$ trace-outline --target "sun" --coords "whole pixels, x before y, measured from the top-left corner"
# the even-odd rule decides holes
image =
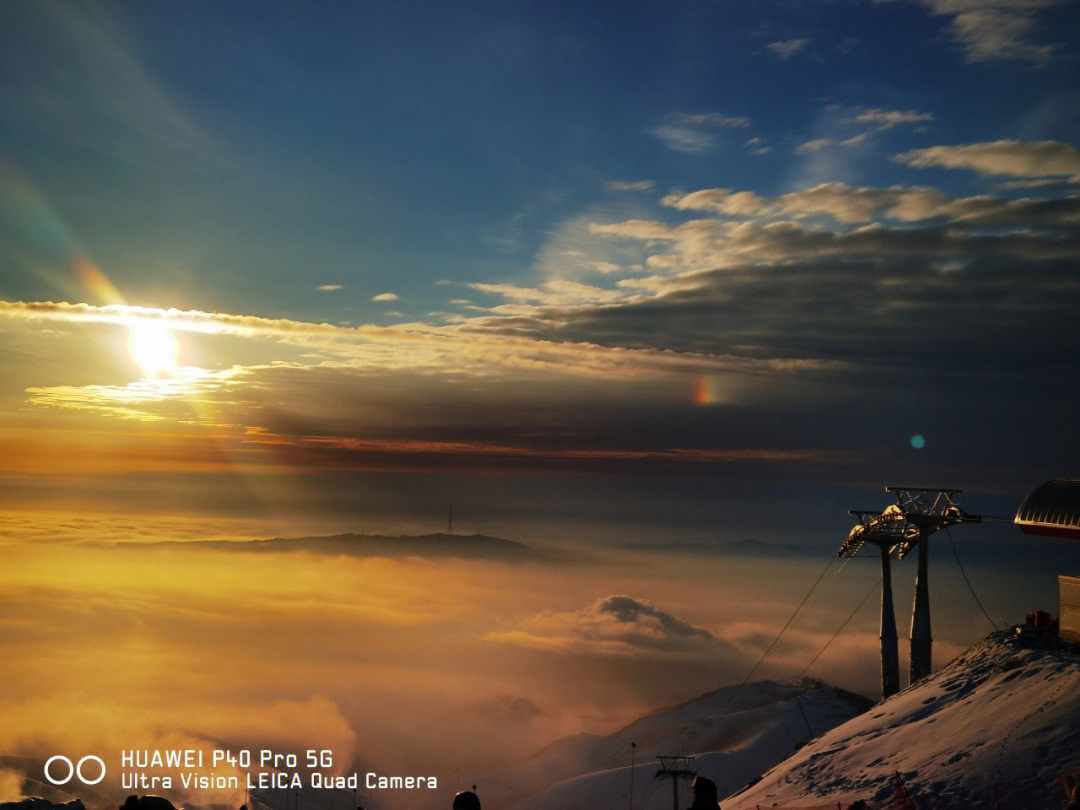
[[[146,377],[154,378],[166,376],[176,368],[179,354],[179,345],[173,333],[167,328],[156,323],[141,321],[137,321],[129,324],[130,336],[127,342],[127,348],[133,360]]]

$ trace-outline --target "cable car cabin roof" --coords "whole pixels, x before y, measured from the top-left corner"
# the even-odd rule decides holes
[[[1059,480],[1047,481],[1032,491],[1022,503],[1017,512],[1015,522],[1024,533],[1068,538],[1080,540],[1080,480]]]

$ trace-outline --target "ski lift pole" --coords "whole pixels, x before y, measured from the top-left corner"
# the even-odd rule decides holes
[[[684,756],[679,757],[673,756],[659,756],[661,768],[655,775],[655,779],[671,778],[673,787],[673,810],[679,810],[678,801],[678,778],[693,778],[697,773],[688,768],[694,757]]]

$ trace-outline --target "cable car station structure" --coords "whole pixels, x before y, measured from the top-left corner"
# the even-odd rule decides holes
[[[850,510],[860,520],[837,552],[838,557],[854,557],[866,542],[879,548],[882,568],[882,599],[880,632],[882,663],[882,681],[883,699],[899,691],[899,672],[898,649],[891,580],[890,558],[894,553],[901,559],[914,549],[918,549],[918,564],[910,633],[909,683],[914,683],[930,673],[932,642],[929,601],[928,574],[929,537],[940,529],[962,523],[982,522],[982,517],[964,512],[954,498],[962,492],[957,489],[934,489],[911,487],[886,487],[886,491],[894,494],[898,502],[878,513],[868,510]]]
[[[1018,528],[1027,535],[1031,535],[1080,540],[1080,479],[1054,479],[1046,482],[1031,491],[1019,507],[1014,520]],[[1080,577],[1061,574],[1058,578],[1059,588],[1059,636],[1066,641],[1080,642]]]

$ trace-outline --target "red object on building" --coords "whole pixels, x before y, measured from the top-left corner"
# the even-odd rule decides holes
[[[1048,612],[1041,610],[1034,610],[1027,613],[1026,619],[1026,623],[1029,627],[1038,628],[1048,628],[1051,624],[1051,618]]]

